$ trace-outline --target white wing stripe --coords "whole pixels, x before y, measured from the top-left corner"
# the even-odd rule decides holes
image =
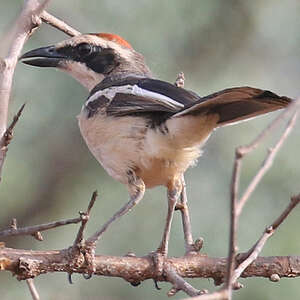
[[[89,97],[86,102],[85,105],[86,106],[91,102],[102,96],[104,96],[112,101],[113,99],[117,93],[129,94],[137,96],[146,98],[159,103],[160,104],[175,110],[179,109],[184,107],[184,105],[176,101],[171,98],[161,94],[144,89],[141,88],[136,85],[126,85],[122,86],[116,86],[107,88],[103,90],[98,91],[94,94]]]
[[[134,95],[152,99],[155,100],[156,100],[160,103],[165,105],[165,106],[177,109],[178,108],[183,108],[184,106],[184,105],[176,101],[171,98],[161,94],[147,90],[141,88],[136,85],[134,85],[132,91]]]

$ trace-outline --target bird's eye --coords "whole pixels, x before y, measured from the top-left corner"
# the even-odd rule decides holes
[[[81,43],[83,44],[79,44],[77,48],[80,55],[82,56],[86,56],[90,54],[91,54],[92,50],[92,46],[90,44],[86,43]]]

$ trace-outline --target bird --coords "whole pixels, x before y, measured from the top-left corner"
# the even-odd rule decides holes
[[[143,198],[145,190],[157,186],[165,186],[167,190],[168,210],[162,238],[156,253],[167,256],[171,225],[174,211],[178,199],[183,196],[185,184],[184,173],[190,167],[196,164],[204,144],[215,129],[250,119],[263,114],[285,108],[293,100],[284,96],[279,96],[271,91],[245,86],[228,88],[203,97],[194,92],[165,81],[154,78],[142,55],[134,49],[128,41],[116,34],[106,33],[88,33],[72,37],[56,44],[28,51],[20,57],[20,61],[28,65],[39,67],[54,67],[69,74],[88,90],[89,94],[78,117],[80,131],[90,151],[110,176],[127,186],[130,200],[104,224],[98,233],[97,239],[114,220],[125,214]],[[187,252],[192,252],[193,244],[189,227],[185,239]]]

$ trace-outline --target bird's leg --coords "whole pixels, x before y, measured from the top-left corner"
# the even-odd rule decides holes
[[[187,198],[185,180],[183,174],[182,176],[181,182],[182,184],[182,190],[180,196],[180,201],[181,202],[176,205],[175,209],[180,210],[182,219],[183,229],[184,234],[185,246],[186,255],[190,254],[194,252],[195,252],[194,242],[193,241],[191,224],[189,212],[187,202]]]
[[[138,177],[136,175],[133,171],[128,171],[127,176],[128,174],[128,184],[130,197],[130,201],[127,203],[118,211],[103,225],[99,231],[98,231],[86,241],[89,243],[95,243],[100,237],[107,229],[111,223],[112,223],[128,212],[132,208],[137,204],[138,204],[143,197],[144,195],[145,189],[145,185],[143,181]]]
[[[156,252],[161,254],[165,257],[167,256],[168,252],[168,244],[170,236],[171,225],[175,208],[177,200],[178,199],[182,189],[181,180],[173,180],[170,185],[169,183],[167,195],[168,197],[168,211],[164,230],[162,239],[160,245],[157,250]]]

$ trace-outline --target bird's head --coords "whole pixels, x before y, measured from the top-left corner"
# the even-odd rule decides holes
[[[148,77],[150,74],[150,70],[145,64],[143,56],[134,50],[129,43],[118,35],[105,33],[100,33],[96,34],[85,34],[73,37],[57,44],[32,50],[22,55],[20,59],[23,63],[34,66],[43,67],[55,67],[68,73],[80,82],[85,87],[90,90],[97,84],[108,77],[113,80],[132,75]]]

